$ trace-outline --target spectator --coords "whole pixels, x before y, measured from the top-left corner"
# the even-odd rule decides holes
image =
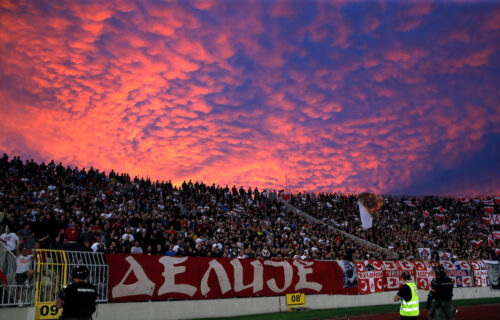
[[[15,254],[19,243],[19,238],[15,232],[9,231],[9,228],[6,228],[6,230],[0,237],[1,241],[4,243],[8,250]]]
[[[139,241],[136,240],[134,243],[134,245],[131,249],[131,254],[143,254],[143,251],[141,246],[140,245]]]

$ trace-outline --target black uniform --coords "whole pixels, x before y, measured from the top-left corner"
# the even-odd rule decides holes
[[[71,283],[60,291],[59,298],[64,301],[63,310],[61,319],[91,319],[92,314],[95,312],[96,308],[97,291],[94,285],[84,282],[77,283]]]
[[[454,315],[453,306],[451,302],[453,294],[453,287],[454,285],[452,279],[447,276],[439,277],[433,280],[431,284],[431,288],[435,290],[429,294],[427,303],[427,307],[431,309],[432,317],[431,319],[435,319],[450,320],[454,319]]]

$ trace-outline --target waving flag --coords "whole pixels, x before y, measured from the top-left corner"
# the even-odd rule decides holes
[[[429,218],[430,216],[429,212],[426,210],[423,211],[423,216]]]
[[[493,214],[494,210],[494,207],[486,206],[488,207],[484,207],[484,212],[488,214]]]
[[[416,207],[415,208],[417,207],[411,202],[413,201],[404,201],[405,205],[412,207]]]
[[[495,241],[491,235],[488,237],[488,242],[489,246],[493,248],[494,246]]]
[[[483,224],[479,224],[478,227],[482,229],[487,230],[489,229],[487,225]]]
[[[362,222],[362,226],[364,229],[368,229],[372,227],[373,220],[371,215],[368,211],[366,207],[359,201],[358,202],[360,213],[361,220]]]
[[[478,248],[482,246],[483,242],[483,240],[473,240],[472,243],[474,246]]]
[[[500,197],[495,197],[495,201],[497,205],[498,203],[500,206]]]
[[[482,217],[482,222],[487,223],[489,224],[490,222],[490,217]]]
[[[495,240],[499,240],[500,238],[500,231],[493,231],[493,237]]]
[[[438,207],[436,207],[432,209],[437,210],[441,212],[445,212],[448,211],[448,210],[441,206]]]
[[[444,221],[445,220],[445,216],[441,214],[436,214],[435,217],[436,220]]]
[[[486,200],[482,202],[484,203],[484,204],[488,206],[494,206],[494,201],[492,200]]]

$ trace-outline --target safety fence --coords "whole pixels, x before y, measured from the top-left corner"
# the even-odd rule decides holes
[[[34,251],[33,267],[34,275],[30,281],[20,283],[16,282],[16,257],[9,251],[4,251],[0,245],[1,263],[2,270],[7,276],[7,284],[3,284],[0,289],[0,306],[35,306],[35,319],[56,319],[60,316],[61,312],[56,306],[56,302],[58,294],[63,287],[69,283],[72,270],[77,266],[86,266],[89,271],[89,282],[96,286],[98,295],[97,302],[108,302],[108,288],[109,268],[104,254],[100,253],[41,249]]]

